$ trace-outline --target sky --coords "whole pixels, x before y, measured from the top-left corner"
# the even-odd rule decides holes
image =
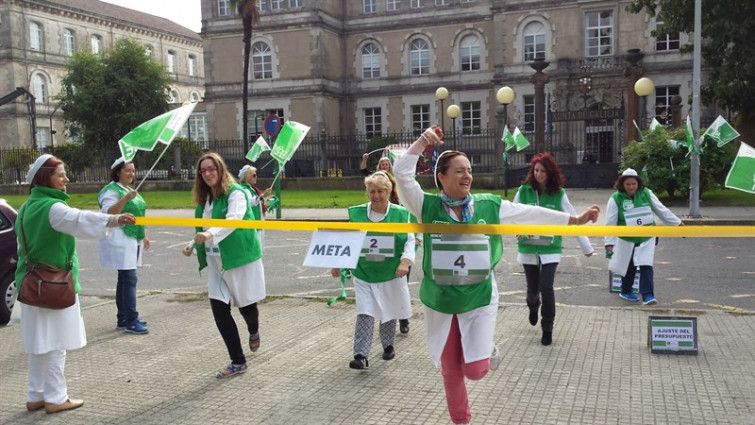
[[[200,0],[101,0],[105,2],[144,12],[171,20],[198,33],[201,29],[201,11]]]

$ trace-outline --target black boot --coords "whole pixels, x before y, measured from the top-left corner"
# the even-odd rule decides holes
[[[401,333],[403,334],[407,334],[409,331],[409,320],[407,319],[399,319],[399,328]]]
[[[538,321],[538,316],[540,304],[535,304],[537,305],[528,305],[529,309],[529,322],[532,326],[536,326],[536,325]]]
[[[552,331],[546,331],[544,330],[542,335],[541,344],[545,346],[548,346],[552,344]]]
[[[355,355],[353,360],[349,363],[349,367],[353,369],[365,369],[369,367],[369,364],[367,358],[361,355]]]
[[[392,360],[395,356],[395,351],[393,346],[392,345],[385,348],[382,356],[383,360]]]

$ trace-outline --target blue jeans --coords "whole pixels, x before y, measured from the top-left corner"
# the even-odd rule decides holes
[[[639,290],[640,294],[644,296],[649,294],[653,296],[654,290],[654,271],[652,266],[640,266],[640,273]],[[633,292],[632,286],[634,282],[636,271],[636,266],[634,265],[633,258],[630,258],[629,266],[625,275],[622,279],[622,287],[621,292],[625,294],[629,294]]]
[[[136,305],[137,293],[136,289],[138,277],[136,268],[129,270],[118,270],[118,277],[116,291],[116,296],[117,316],[118,326],[125,327],[132,326],[138,317],[138,313],[136,309]]]

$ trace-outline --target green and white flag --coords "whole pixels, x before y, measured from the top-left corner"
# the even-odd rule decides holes
[[[246,158],[252,162],[257,161],[261,154],[266,151],[270,151],[272,149],[268,145],[263,137],[259,136],[257,140],[256,140],[254,144],[246,155]]]
[[[518,127],[515,127],[513,134],[514,143],[517,148],[517,152],[518,152],[524,149],[531,144],[529,142],[521,132]]]
[[[159,142],[169,146],[193,111],[197,103],[192,101],[191,103],[165,113],[143,123],[121,138],[118,142],[119,147],[123,157],[126,162],[132,161],[138,150],[152,151]]]
[[[657,128],[663,128],[663,126],[658,122],[656,118],[653,118],[649,126],[649,131],[651,132],[655,130]]]
[[[636,122],[636,121],[633,120],[633,124],[636,130],[637,134],[637,141],[641,142],[643,138],[642,131]]]
[[[276,138],[276,140],[271,152],[271,156],[277,160],[281,167],[289,160],[290,160],[310,129],[308,126],[292,121],[286,121]]]
[[[703,137],[708,137],[716,141],[718,147],[722,147],[729,142],[740,136],[740,135],[720,114],[709,128],[703,133]]]
[[[409,149],[404,147],[398,148],[399,147],[394,147],[389,149],[388,156],[386,156],[390,159],[391,163],[391,164],[395,163],[396,159],[408,150]]]
[[[685,134],[685,143],[690,153],[695,150],[695,146],[692,126],[691,121],[688,114],[686,121]]]
[[[725,184],[726,187],[743,191],[748,193],[755,194],[755,149],[742,141],[737,155],[726,179]]]
[[[503,132],[501,140],[505,143],[505,151],[507,151],[516,146],[515,141],[513,136],[509,131],[508,127],[506,127]]]

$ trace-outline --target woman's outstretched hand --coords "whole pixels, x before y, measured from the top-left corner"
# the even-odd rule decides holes
[[[426,147],[429,146],[438,146],[443,144],[442,139],[444,135],[442,129],[437,125],[433,125],[433,126],[425,130],[420,136],[417,140],[419,143]]]

